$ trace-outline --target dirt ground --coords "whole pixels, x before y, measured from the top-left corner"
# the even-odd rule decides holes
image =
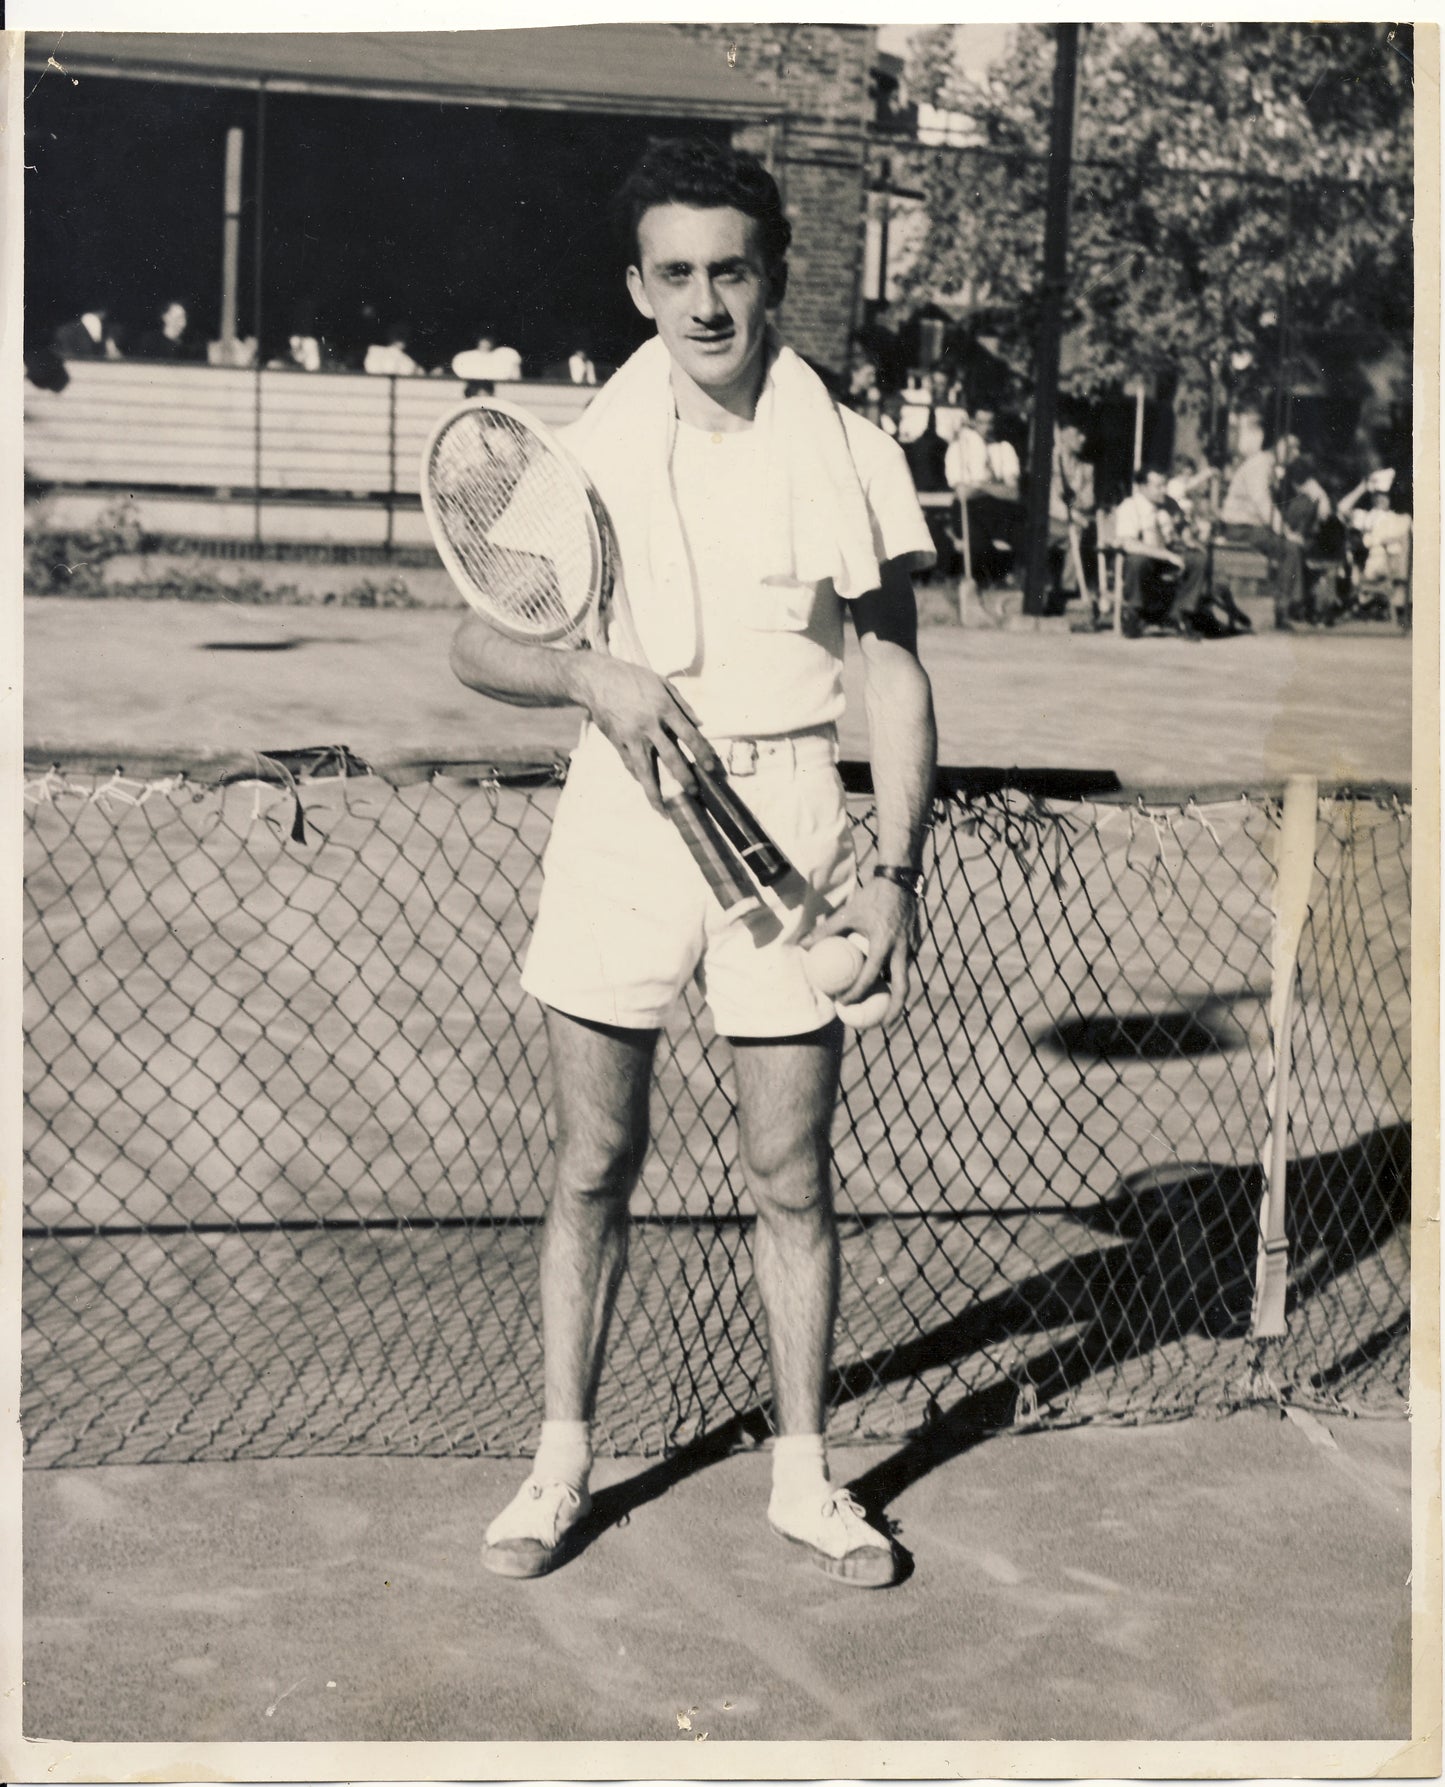
[[[509,709],[466,691],[450,674],[446,650],[458,616],[445,609],[289,608],[47,597],[26,602],[25,744],[33,758],[51,751],[91,751],[103,760],[232,758],[252,751],[342,742],[378,766],[415,757],[467,758],[498,751],[552,754],[574,740],[578,717],[570,711]],[[1411,641],[1384,626],[1347,633],[1267,633],[1208,643],[940,626],[923,629],[921,651],[933,681],[943,764],[1113,769],[1126,785],[1184,787],[1267,784],[1296,769],[1336,780],[1409,780]],[[851,707],[843,729],[845,755],[867,755],[855,652],[846,669]]]

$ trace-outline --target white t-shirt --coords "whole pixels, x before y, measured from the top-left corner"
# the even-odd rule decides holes
[[[1155,548],[1165,548],[1158,508],[1142,495],[1132,494],[1120,503],[1114,514],[1115,538],[1120,546],[1136,543]]]
[[[760,441],[752,429],[716,434],[679,423],[672,464],[674,489],[694,576],[700,646],[697,671],[670,679],[713,737],[766,737],[835,722],[845,710],[842,676],[844,642],[842,603],[827,582],[818,589],[764,585],[755,580],[742,546],[747,534],[745,518],[757,485],[753,468]],[[840,414],[866,500],[878,562],[933,548],[904,455],[894,440],[846,408]]]
[[[421,369],[406,351],[405,347],[395,343],[387,344],[373,344],[367,348],[362,368],[367,374],[406,376],[418,375]]]
[[[960,432],[950,445],[945,460],[944,476],[950,487],[966,486],[972,488],[991,483],[1018,488],[1020,469],[1017,454],[1011,443],[998,439],[987,441],[975,428],[967,427]]]
[[[469,380],[488,380],[506,382],[516,382],[522,379],[522,360],[517,350],[504,346],[495,346],[489,350],[475,348],[458,353],[451,363],[453,376]]]

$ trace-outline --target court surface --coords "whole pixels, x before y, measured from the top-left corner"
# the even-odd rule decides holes
[[[1403,1421],[1354,1422],[1313,1431],[1260,1411],[1141,1430],[1087,1429],[996,1438],[937,1463],[881,1448],[838,1453],[839,1470],[885,1498],[916,1568],[901,1588],[876,1594],[837,1588],[766,1530],[767,1457],[743,1454],[695,1471],[606,1460],[596,1470],[605,1529],[565,1570],[531,1585],[493,1579],[478,1564],[480,1530],[519,1477],[517,1462],[373,1459],[32,1471],[26,1478],[26,1733],[76,1741],[447,1740],[697,1740],[1388,1739],[1409,1733],[1409,1436]]]
[[[30,1471],[26,1488],[26,1732],[72,1740],[651,1739],[687,1744],[743,1739],[1393,1739],[1409,1732],[1409,1427],[1395,1419],[1307,1428],[1256,1412],[1156,1428],[1005,1435],[947,1457],[878,1447],[839,1452],[837,1470],[884,1503],[917,1567],[903,1588],[874,1597],[834,1588],[765,1530],[767,1459],[744,1455],[696,1468],[604,1460],[601,1531],[570,1569],[538,1585],[500,1583],[479,1568],[479,1533],[519,1474],[508,1460],[329,1459]],[[374,763],[556,751],[575,737],[575,715],[508,709],[462,691],[446,668],[453,613],[46,600],[27,603],[27,746],[125,762],[243,758],[250,750],[344,742]],[[1307,768],[1329,779],[1408,779],[1410,641],[1388,633],[1272,636],[1208,644],[940,628],[924,632],[946,763],[1097,766],[1149,787],[1244,786]],[[854,699],[844,751],[865,755],[861,700]]]
[[[377,765],[422,756],[465,758],[503,749],[549,756],[576,738],[575,712],[510,708],[466,691],[450,674],[447,658],[456,612],[37,598],[26,601],[26,749],[85,749],[132,762],[138,754],[246,758],[251,751],[342,742]],[[921,632],[921,654],[932,675],[943,764],[1112,768],[1125,783],[1178,787],[1269,781],[1297,769],[1329,779],[1409,779],[1411,640],[1385,627],[1342,632],[1274,634],[1195,644],[1179,640],[931,627]],[[843,729],[845,755],[867,755],[856,650],[848,662],[849,710]]]

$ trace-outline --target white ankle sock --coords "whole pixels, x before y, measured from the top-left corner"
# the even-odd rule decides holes
[[[826,1496],[829,1486],[824,1441],[822,1434],[790,1434],[777,1436],[773,1442],[772,1493],[774,1500],[790,1503],[799,1499]]]
[[[587,1487],[592,1459],[591,1423],[584,1421],[564,1421],[544,1420],[530,1475],[537,1481],[561,1481],[580,1491]]]

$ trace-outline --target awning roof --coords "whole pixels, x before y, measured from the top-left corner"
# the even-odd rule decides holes
[[[71,76],[102,75],[274,90],[522,107],[720,118],[765,117],[778,111],[778,100],[728,64],[723,45],[661,23],[470,31],[323,33],[169,33],[33,32],[26,34],[26,64],[43,70],[51,57]]]

